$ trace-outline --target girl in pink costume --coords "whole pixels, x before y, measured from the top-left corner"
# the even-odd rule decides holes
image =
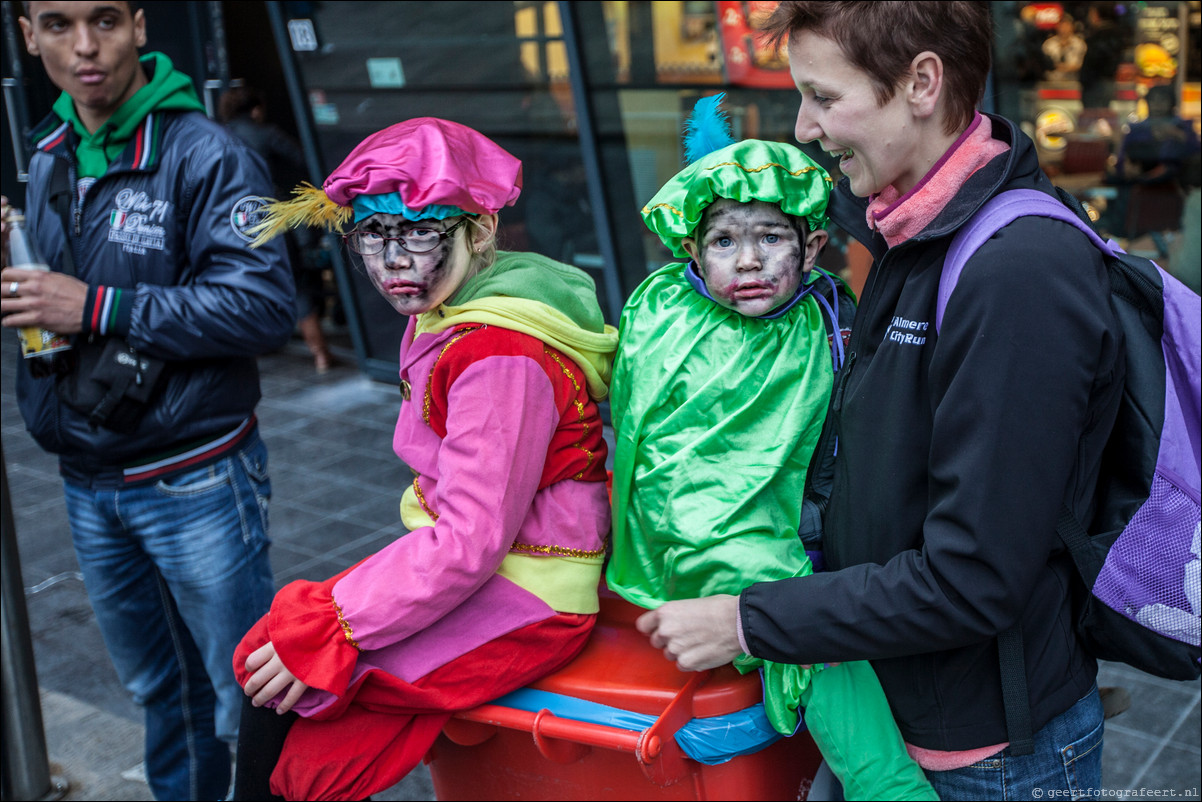
[[[605,397],[617,331],[604,324],[592,280],[576,268],[533,254],[496,251],[497,210],[513,203],[522,188],[520,161],[471,128],[445,120],[422,118],[394,125],[360,143],[319,189],[303,186],[292,200],[275,205],[260,230],[266,238],[294,224],[354,225],[344,238],[379,292],[409,320],[400,351],[401,408],[393,448],[416,476],[401,498],[401,517],[410,532],[327,582],[294,581],[279,592],[270,611],[244,638],[233,663],[247,696],[239,742],[234,798],[335,799],[359,799],[395,784],[421,759],[453,712],[492,700],[566,665],[586,643],[598,609],[597,590],[609,521],[604,444],[596,400]]]

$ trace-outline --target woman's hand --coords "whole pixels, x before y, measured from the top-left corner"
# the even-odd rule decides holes
[[[244,686],[244,693],[252,698],[252,705],[259,707],[286,690],[286,694],[276,709],[277,714],[283,714],[289,711],[309,686],[296,678],[284,665],[270,641],[246,657],[245,667],[251,674]]]
[[[738,597],[731,595],[717,595],[698,599],[671,601],[654,610],[641,615],[636,622],[637,629],[649,637],[652,646],[662,650],[666,658],[676,662],[680,670],[699,671],[717,667],[731,662],[743,652],[738,639]]]

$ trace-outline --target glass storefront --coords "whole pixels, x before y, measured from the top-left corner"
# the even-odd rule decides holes
[[[1129,248],[1154,257],[1165,267],[1197,281],[1199,206],[1199,24],[1200,2],[994,2],[995,37],[994,70],[984,109],[1013,118],[1037,144],[1042,166],[1052,179],[1086,203],[1099,228]],[[725,90],[736,135],[791,141],[797,101],[783,58],[758,46],[752,32],[758,17],[776,6],[771,2],[655,3],[605,2],[610,59],[619,66],[613,85],[591,85],[593,93],[615,93],[628,146],[629,168],[638,201],[643,201],[680,166],[680,127],[697,96]],[[843,271],[859,287],[868,261],[860,247],[837,239],[822,257],[826,266]],[[644,252],[651,266],[667,256],[653,238],[644,236]],[[652,34],[639,37],[640,26],[631,21],[640,14],[647,15]],[[806,150],[837,175],[837,167],[813,147]]]
[[[762,48],[753,30],[776,2],[660,2],[601,2],[319,3],[287,4],[292,46],[325,167],[333,166],[362,136],[401,119],[423,115],[445,115],[480,129],[525,161],[525,189],[518,206],[501,214],[505,247],[529,248],[583,267],[595,276],[604,307],[611,318],[646,273],[671,258],[642,224],[638,209],[683,165],[681,129],[697,98],[722,91],[735,136],[792,141],[797,100],[782,53]],[[1014,118],[1037,144],[1042,164],[1053,180],[1087,203],[1102,230],[1172,270],[1197,257],[1199,81],[1198,2],[995,2],[995,67],[984,108]],[[821,262],[860,286],[868,261],[862,249],[836,233]],[[376,300],[363,280],[356,280],[357,302],[363,307],[371,353],[390,359],[396,327],[371,327]],[[836,173],[838,166],[811,147],[811,155]]]
[[[1033,3],[995,2],[996,38],[994,73],[997,111],[1016,120],[1036,143],[1043,168],[1054,181],[1087,204],[1099,230],[1186,278],[1197,288],[1199,205],[1199,104],[1200,68],[1198,43],[1200,8],[1199,2],[1039,2]]]
[[[284,12],[275,27],[283,62],[291,62],[302,87],[298,126],[311,126],[316,165],[328,173],[361,138],[399,120],[426,115],[449,117],[483,131],[524,161],[525,191],[516,206],[501,213],[502,247],[528,248],[583,268],[593,274],[606,316],[615,322],[625,298],[649,272],[671,258],[642,222],[639,209],[683,165],[681,129],[695,101],[702,96],[724,90],[735,136],[791,141],[797,100],[782,55],[759,47],[752,26],[775,7],[775,2],[521,2],[331,3],[273,3]],[[346,268],[347,283],[361,328],[371,374],[388,379],[400,334],[388,308],[361,276]],[[828,249],[827,266],[843,270],[847,260],[839,244]]]
[[[449,117],[478,129],[523,159],[526,188],[516,206],[501,214],[502,245],[512,249],[531,249],[585,269],[595,278],[602,307],[614,323],[624,300],[648,273],[671,258],[643,224],[638,210],[683,164],[681,131],[697,98],[723,91],[735,136],[792,142],[798,101],[782,53],[762,47],[753,30],[777,3],[621,0],[565,2],[482,2],[266,2],[187,3],[190,14],[223,34],[194,33],[199,86],[242,80],[268,90],[272,118],[295,129],[308,153],[311,174],[324,177],[365,136],[398,121],[424,115]],[[1056,182],[1087,203],[1103,231],[1176,272],[1198,264],[1200,67],[1198,48],[1201,2],[994,2],[994,70],[983,108],[1014,118],[1036,143],[1044,169]],[[393,312],[333,248],[331,256],[365,369],[378,379],[393,380],[400,331]],[[835,231],[820,262],[860,287],[868,262],[864,250]],[[837,165],[814,147],[809,154],[837,175]]]

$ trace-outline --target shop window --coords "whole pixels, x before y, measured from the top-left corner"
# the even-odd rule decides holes
[[[996,31],[994,104],[999,112],[1016,121],[1035,142],[1043,170],[1057,183],[1086,203],[1099,228],[1129,248],[1153,256],[1169,270],[1197,263],[1199,171],[1199,85],[1198,45],[1200,2],[1002,2],[993,4]]]

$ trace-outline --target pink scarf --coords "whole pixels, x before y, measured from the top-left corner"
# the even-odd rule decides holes
[[[1010,150],[1008,145],[992,137],[992,125],[990,119],[978,112],[970,125],[928,172],[910,191],[903,195],[892,185],[870,199],[866,216],[869,228],[880,232],[890,247],[894,247],[918,234],[939,214],[955,195],[967,179],[996,156]]]

